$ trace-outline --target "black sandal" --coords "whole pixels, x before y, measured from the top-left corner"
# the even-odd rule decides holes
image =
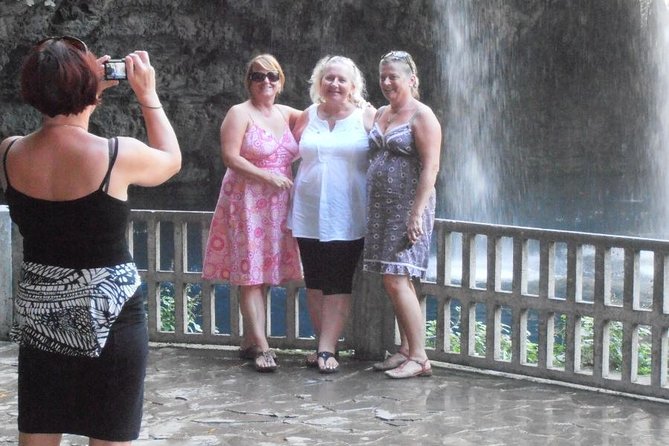
[[[332,374],[338,372],[339,365],[332,368],[327,367],[327,363],[328,359],[333,358],[337,359],[334,353],[326,351],[322,351],[317,353],[317,358],[323,359],[324,363],[324,367],[322,369],[319,365],[319,372],[322,374]]]
[[[318,351],[315,351],[315,352],[307,354],[305,358],[305,365],[309,368],[318,368]],[[339,362],[339,350],[337,350],[334,355],[335,359]]]

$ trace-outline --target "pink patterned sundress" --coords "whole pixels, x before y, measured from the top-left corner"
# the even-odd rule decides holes
[[[282,189],[238,173],[228,168],[223,179],[205,250],[203,269],[203,279],[220,280],[236,285],[257,285],[262,284],[277,285],[302,278],[301,265],[297,243],[286,223],[289,208],[290,190]],[[270,132],[252,123],[246,131],[240,152],[242,156],[259,168],[282,174],[292,179],[291,163],[299,156],[298,145],[287,125],[279,140]]]

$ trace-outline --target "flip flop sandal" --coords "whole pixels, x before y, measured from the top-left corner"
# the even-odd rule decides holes
[[[309,368],[318,368],[318,352],[316,351],[308,354],[305,359],[305,365]],[[339,361],[339,351],[337,350],[334,355],[335,359]]]
[[[255,367],[256,371],[263,373],[268,372],[272,372],[276,370],[278,366],[275,361],[275,354],[270,350],[266,351],[258,351],[258,352],[255,358]],[[259,358],[263,358],[266,365],[261,365],[257,362]]]
[[[332,358],[336,358],[334,353],[325,351],[317,352],[317,358],[323,359],[324,363],[324,367],[322,368],[319,367],[319,372],[322,374],[332,374],[338,372],[339,365],[332,368],[327,367],[327,363],[328,359]]]

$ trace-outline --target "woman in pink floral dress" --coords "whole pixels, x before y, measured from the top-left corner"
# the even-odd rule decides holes
[[[241,357],[255,360],[256,369],[263,372],[276,370],[276,357],[269,347],[266,335],[266,290],[268,285],[276,285],[303,278],[297,244],[286,224],[292,181],[291,163],[298,157],[298,146],[290,130],[301,112],[290,107],[274,103],[285,82],[284,73],[274,57],[265,53],[253,58],[247,65],[245,84],[251,98],[230,108],[221,127],[221,148],[223,161],[227,168],[211,225],[205,252],[203,275],[205,279],[225,281],[240,286],[244,332],[240,353]]]

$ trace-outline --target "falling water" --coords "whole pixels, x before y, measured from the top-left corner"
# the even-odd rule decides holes
[[[652,122],[650,130],[651,136],[651,145],[654,151],[655,160],[653,176],[655,193],[653,198],[654,208],[653,212],[655,216],[653,230],[660,237],[669,238],[669,176],[666,171],[669,164],[669,0],[655,1],[654,22],[648,24],[649,28],[654,24],[653,60],[654,70],[655,108],[655,118]]]
[[[446,99],[447,103],[445,137],[448,163],[442,171],[441,183],[445,192],[441,194],[442,208],[451,218],[487,222],[499,222],[504,211],[499,205],[500,175],[500,146],[503,142],[501,126],[505,99],[505,88],[503,74],[504,62],[500,57],[499,22],[481,14],[475,2],[456,0],[443,0],[438,3],[437,9],[442,12],[442,43],[439,49],[439,57],[442,62],[442,76],[447,87]]]
[[[657,231],[650,230],[652,200],[648,191],[653,188],[648,179],[649,166],[666,166],[669,159],[658,162],[649,159],[646,127],[648,119],[647,39],[649,24],[642,25],[642,16],[651,22],[657,14],[649,14],[651,2],[660,2],[665,10],[664,0],[621,0],[582,2],[516,2],[508,0],[471,1],[467,0],[438,0],[440,39],[438,50],[444,94],[445,148],[440,179],[440,216],[453,219],[627,235],[658,236]],[[669,64],[664,64],[658,78],[664,92],[669,90]],[[659,120],[669,123],[669,96],[660,104],[667,109]],[[669,124],[655,138],[669,143]],[[656,45],[658,51],[669,51],[669,44]],[[668,54],[662,54],[656,60],[669,60]],[[667,23],[657,27],[667,34]],[[660,220],[668,221],[666,210]]]
[[[530,226],[666,238],[669,233],[669,151],[669,0],[636,0],[584,3],[573,13],[558,2],[525,7],[525,15],[512,12],[518,3],[505,0],[478,2],[467,0],[436,0],[436,7],[443,15],[437,18],[441,30],[439,54],[445,106],[445,154],[440,181],[440,216],[453,219]],[[647,135],[638,129],[645,120],[647,69],[643,68],[648,33],[654,29],[657,35],[652,58],[656,67],[657,115],[651,141],[657,155],[648,162]],[[542,28],[532,21],[551,12],[561,14],[562,23],[546,21],[555,28],[536,38],[545,39],[533,49],[518,45],[517,34],[520,29],[536,31]],[[541,92],[544,103],[523,108],[511,103],[521,86],[518,79],[537,81],[529,87]],[[522,120],[527,126],[513,125],[513,112],[540,112],[544,115]],[[527,147],[543,158],[531,165],[527,158]],[[647,178],[648,165],[655,166],[654,179]],[[647,271],[652,269],[652,260],[642,259]],[[637,18],[621,14],[635,9]],[[635,21],[640,17],[641,29],[635,29]],[[528,172],[533,166],[542,168],[537,172]],[[611,129],[619,130],[611,137]]]

